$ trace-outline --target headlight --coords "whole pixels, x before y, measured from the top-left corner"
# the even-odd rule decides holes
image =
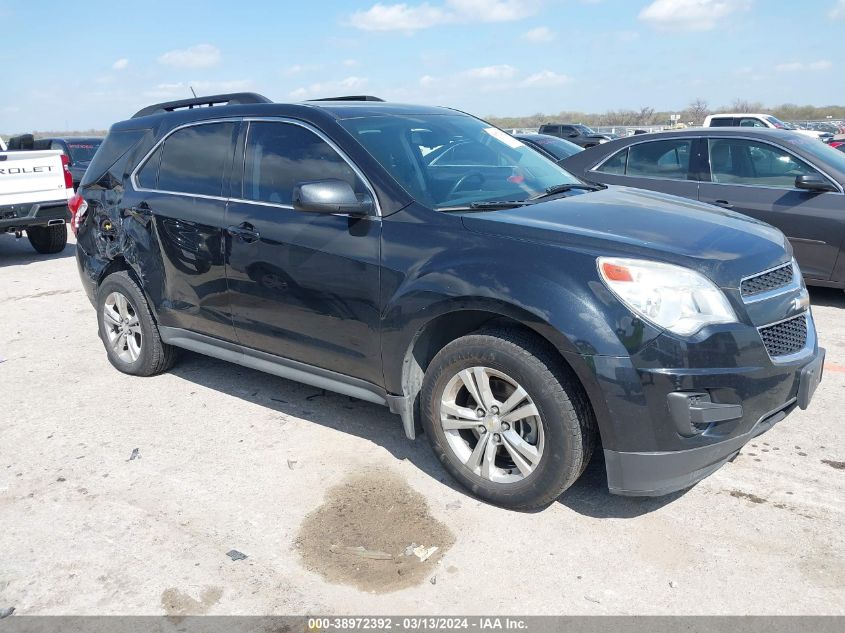
[[[632,311],[657,326],[680,335],[692,335],[707,324],[736,322],[736,316],[723,292],[706,277],[692,270],[679,266],[644,260],[600,257],[597,261],[601,278],[611,291]]]

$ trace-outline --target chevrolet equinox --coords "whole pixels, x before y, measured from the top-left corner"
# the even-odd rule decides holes
[[[399,415],[409,439],[424,431],[443,466],[464,486],[486,501],[521,510],[549,504],[580,476],[597,445],[603,450],[610,492],[627,495],[660,495],[691,486],[732,458],[745,443],[809,402],[821,378],[824,350],[818,347],[807,291],[784,234],[771,226],[724,209],[655,192],[585,183],[491,124],[452,109],[384,103],[366,96],[279,105],[251,92],[156,104],[113,126],[70,203],[80,276],[97,315],[100,335],[110,362],[121,372],[147,377],[169,369],[180,347],[379,404]]]

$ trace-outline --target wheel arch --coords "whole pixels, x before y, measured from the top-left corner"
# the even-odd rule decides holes
[[[461,337],[483,330],[493,331],[497,330],[516,329],[523,331],[547,349],[559,364],[557,368],[574,380],[577,387],[583,390],[592,414],[597,423],[600,437],[605,425],[603,421],[609,414],[594,374],[587,363],[565,336],[543,321],[515,306],[498,307],[479,306],[470,308],[457,308],[443,312],[426,321],[415,333],[406,347],[401,368],[401,383],[402,395],[390,402],[391,410],[401,415],[406,434],[411,440],[422,430],[420,419],[420,393],[425,372],[435,355],[449,343]]]

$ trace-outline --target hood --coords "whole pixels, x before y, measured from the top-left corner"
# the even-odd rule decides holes
[[[465,227],[471,231],[568,247],[595,255],[639,257],[685,266],[703,273],[723,288],[737,288],[742,278],[789,261],[791,250],[783,234],[772,226],[721,208],[674,196],[625,187],[609,187],[599,192],[576,193],[550,201],[513,209],[465,214],[462,219]]]

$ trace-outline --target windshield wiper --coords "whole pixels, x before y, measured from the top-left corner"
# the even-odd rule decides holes
[[[489,210],[506,209],[524,206],[534,203],[524,200],[502,200],[500,201],[483,201],[473,202],[467,205],[456,206],[452,207],[442,207],[438,209],[441,211],[483,210]]]
[[[580,189],[590,191],[597,191],[606,189],[606,186],[602,185],[583,183],[566,183],[548,187],[544,193],[535,195],[527,199],[529,201],[537,200],[554,195],[567,192],[574,189]]]

